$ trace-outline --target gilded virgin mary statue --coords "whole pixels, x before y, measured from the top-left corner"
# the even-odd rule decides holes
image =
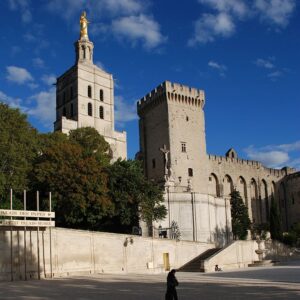
[[[80,39],[87,39],[88,41],[88,25],[89,23],[86,17],[86,12],[84,12],[86,11],[82,12],[80,19]]]

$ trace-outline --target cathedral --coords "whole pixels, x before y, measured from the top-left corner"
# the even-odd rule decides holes
[[[274,169],[265,167],[259,162],[240,158],[233,148],[229,149],[224,156],[208,154],[206,150],[205,121],[204,107],[206,99],[204,91],[179,84],[165,81],[137,102],[137,111],[139,118],[139,129],[140,149],[136,158],[142,160],[146,177],[164,187],[165,206],[169,210],[166,219],[154,225],[169,231],[172,223],[176,222],[181,234],[181,239],[202,242],[213,242],[220,245],[228,243],[231,238],[231,224],[230,193],[234,190],[238,190],[248,210],[251,221],[256,225],[269,223],[271,199],[274,198],[280,209],[284,231],[300,220],[300,173],[291,168]],[[94,127],[110,145],[114,160],[127,158],[126,132],[119,132],[114,130],[114,83],[112,75],[93,64],[94,45],[88,38],[88,23],[85,12],[80,17],[80,38],[75,43],[76,62],[73,66],[57,79],[56,104],[56,119],[53,129],[67,133],[73,129],[84,127]]]

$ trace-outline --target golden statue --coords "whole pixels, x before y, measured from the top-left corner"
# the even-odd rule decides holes
[[[84,12],[86,11],[82,12],[80,19],[80,39],[87,39],[88,41],[88,25],[89,23],[86,17],[86,12]]]

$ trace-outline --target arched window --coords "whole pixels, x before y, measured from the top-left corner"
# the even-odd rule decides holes
[[[93,115],[92,110],[92,104],[90,103],[88,103],[88,115],[91,116]]]
[[[104,101],[104,93],[102,89],[100,89],[100,93],[99,98],[100,96],[100,101]]]
[[[70,108],[70,116],[73,117],[74,116],[74,112],[73,103],[71,103]]]
[[[91,98],[92,98],[92,88],[89,84],[88,89],[88,97]]]
[[[99,115],[100,119],[104,119],[104,110],[103,106],[100,106],[99,109]]]
[[[208,188],[208,192],[211,196],[212,195],[216,197],[218,197],[220,196],[219,187],[219,183],[218,179],[216,175],[212,173],[211,175],[210,173],[209,179]]]
[[[66,116],[66,107],[63,107],[63,112],[62,114],[65,118]]]

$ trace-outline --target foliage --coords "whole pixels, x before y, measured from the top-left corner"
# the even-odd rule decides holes
[[[28,175],[32,168],[32,161],[37,155],[38,144],[37,133],[35,129],[31,127],[27,120],[26,115],[21,113],[18,109],[9,108],[7,105],[0,102],[0,195],[8,195],[10,187],[17,194],[28,188],[29,180]]]
[[[91,127],[84,127],[75,130],[71,130],[69,136],[70,141],[78,143],[84,150],[84,154],[87,156],[94,156],[99,163],[103,166],[109,164],[112,157],[109,144],[107,143],[102,135],[100,135],[96,129]]]
[[[270,228],[269,223],[262,223],[260,224],[253,224],[252,230],[255,235],[259,235],[261,239],[265,240],[267,237],[267,232],[271,231],[270,230]]]
[[[139,218],[140,218],[149,225],[154,221],[163,219],[166,214],[166,207],[162,204],[163,200],[163,193],[155,184],[145,179],[142,170],[140,162],[131,160],[126,161],[119,159],[108,168],[109,174],[109,193],[114,205],[114,217],[113,222],[107,223],[107,227],[111,230],[119,231],[121,227],[125,231],[130,232],[133,225],[137,227]]]
[[[273,195],[271,199],[270,216],[270,230],[271,238],[278,241],[282,240],[282,230],[280,214],[278,206],[276,201],[275,201]]]
[[[57,225],[61,226],[85,229],[96,229],[99,225],[103,217],[111,214],[112,204],[108,195],[107,183],[108,179],[103,167],[99,163],[97,155],[91,152],[88,154],[80,144],[65,138],[60,134],[54,133],[43,137],[42,154],[37,158],[32,175],[33,183],[33,189],[41,191],[41,196],[46,195],[48,191],[52,191],[53,207],[56,212],[56,217]]]
[[[289,231],[283,234],[282,241],[284,243],[290,246],[295,246],[299,247],[300,245],[300,222],[294,224],[293,225]]]
[[[232,228],[233,235],[234,239],[238,239],[245,240],[247,236],[247,231],[250,227],[251,222],[250,221],[247,208],[243,202],[239,192],[235,190],[230,194],[231,198],[230,200],[231,206]]]

